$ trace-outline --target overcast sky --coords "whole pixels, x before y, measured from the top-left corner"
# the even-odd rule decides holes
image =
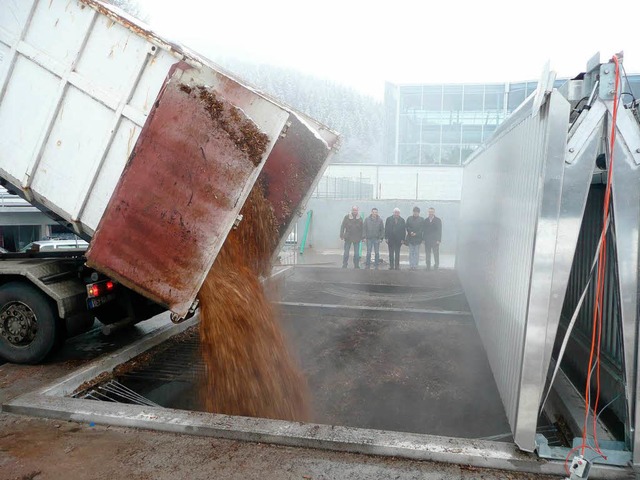
[[[280,0],[276,2],[248,0],[206,2],[201,0],[137,0],[150,18],[149,23],[163,33],[208,57],[233,56],[243,60],[294,68],[303,72],[330,79],[382,99],[385,81],[406,83],[511,81],[537,79],[547,60],[560,76],[572,76],[582,71],[588,58],[599,51],[603,60],[623,49],[625,54],[624,64],[628,73],[640,73],[640,0],[623,0],[615,2],[597,2],[590,0],[538,0],[526,2],[497,0],[463,1],[396,0],[384,2],[345,0],[326,0],[319,2],[300,0]],[[603,10],[608,6],[616,11]]]

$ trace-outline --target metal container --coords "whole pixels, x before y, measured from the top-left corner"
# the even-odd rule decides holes
[[[640,220],[640,126],[631,107],[617,110],[615,138],[611,137],[614,103],[610,84],[615,65],[590,61],[582,89],[591,93],[587,106],[571,119],[571,104],[558,90],[551,90],[552,81],[541,82],[536,92],[499,127],[492,139],[465,163],[457,261],[457,269],[484,344],[517,446],[530,452],[536,448],[536,428],[546,385],[553,383],[552,354],[563,342],[572,314],[578,319],[562,363],[575,383],[584,388],[589,369],[590,347],[580,351],[580,338],[592,335],[594,287],[588,283],[594,262],[595,244],[599,238],[603,213],[603,201],[586,203],[592,184],[606,183],[606,168],[611,168],[612,188],[608,259],[605,281],[604,322],[601,344],[604,370],[601,399],[625,398],[614,408],[625,424],[626,447],[633,452],[633,464],[640,465],[639,341],[638,332],[638,274],[639,270],[638,239]],[[583,291],[587,300],[577,311]],[[563,309],[565,317],[558,336]]]
[[[87,254],[88,264],[180,315],[186,314],[260,172],[270,185],[268,193],[284,239],[326,164],[338,138],[335,133],[233,78],[213,63],[151,32],[147,27],[118,10],[94,0],[40,2],[12,0],[0,4],[0,177],[8,187],[92,243]]]

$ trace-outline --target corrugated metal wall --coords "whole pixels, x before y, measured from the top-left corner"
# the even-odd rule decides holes
[[[620,108],[616,119],[617,133],[612,150],[608,139],[612,118],[613,102],[601,88],[604,98],[596,98],[590,109],[583,111],[569,129],[567,103],[554,92],[538,115],[530,109],[534,99],[529,99],[499,129],[490,143],[472,157],[465,166],[460,220],[457,268],[487,353],[517,445],[524,450],[532,450],[539,406],[552,352],[556,351],[587,279],[592,264],[601,227],[604,187],[589,184],[600,176],[594,167],[597,156],[605,152],[612,169],[612,221],[608,241],[603,323],[600,408],[612,401],[604,416],[613,411],[615,434],[623,430],[632,449],[634,465],[640,465],[640,392],[640,368],[638,318],[639,302],[640,228],[640,128],[633,112]],[[595,283],[590,288],[562,365],[576,387],[584,390],[590,351]],[[601,76],[613,69],[611,63],[599,66]]]
[[[540,183],[544,157],[542,148],[532,148],[529,142],[534,139],[540,143],[544,133],[529,119],[518,126],[508,140],[511,144],[504,146],[501,141],[489,146],[482,155],[466,167],[463,185],[461,236],[458,253],[458,271],[473,311],[499,387],[510,423],[515,424],[518,389],[525,329],[536,220],[540,196]],[[500,159],[505,147],[519,157],[517,162]]]
[[[568,104],[562,96],[554,92],[538,116],[532,114],[532,99],[502,125],[493,140],[465,165],[457,257],[457,269],[484,344],[516,443],[522,450],[534,450],[538,402],[543,384],[548,310],[560,203],[569,111]]]

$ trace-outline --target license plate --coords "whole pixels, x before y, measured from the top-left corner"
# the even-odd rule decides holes
[[[91,298],[87,298],[87,303],[88,309],[94,309],[103,305],[115,299],[115,295],[111,294],[110,295],[106,295],[101,297]]]

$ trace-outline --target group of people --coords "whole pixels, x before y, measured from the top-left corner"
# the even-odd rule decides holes
[[[421,217],[419,207],[413,207],[413,214],[406,219],[402,218],[399,209],[395,208],[392,215],[383,222],[377,208],[373,208],[370,215],[363,220],[357,206],[353,206],[350,213],[345,216],[342,222],[340,230],[340,237],[344,242],[343,268],[347,268],[352,246],[354,251],[353,260],[354,268],[360,268],[360,243],[363,239],[366,243],[366,257],[365,268],[369,269],[372,265],[370,254],[374,253],[373,265],[376,270],[380,263],[379,245],[384,240],[388,244],[389,254],[389,270],[399,270],[400,251],[403,244],[409,247],[409,265],[411,270],[417,270],[419,265],[420,247],[424,242],[426,253],[426,269],[431,270],[431,257],[433,253],[434,269],[439,269],[439,246],[441,242],[442,228],[441,219],[435,216],[435,208],[429,208],[427,217]]]

